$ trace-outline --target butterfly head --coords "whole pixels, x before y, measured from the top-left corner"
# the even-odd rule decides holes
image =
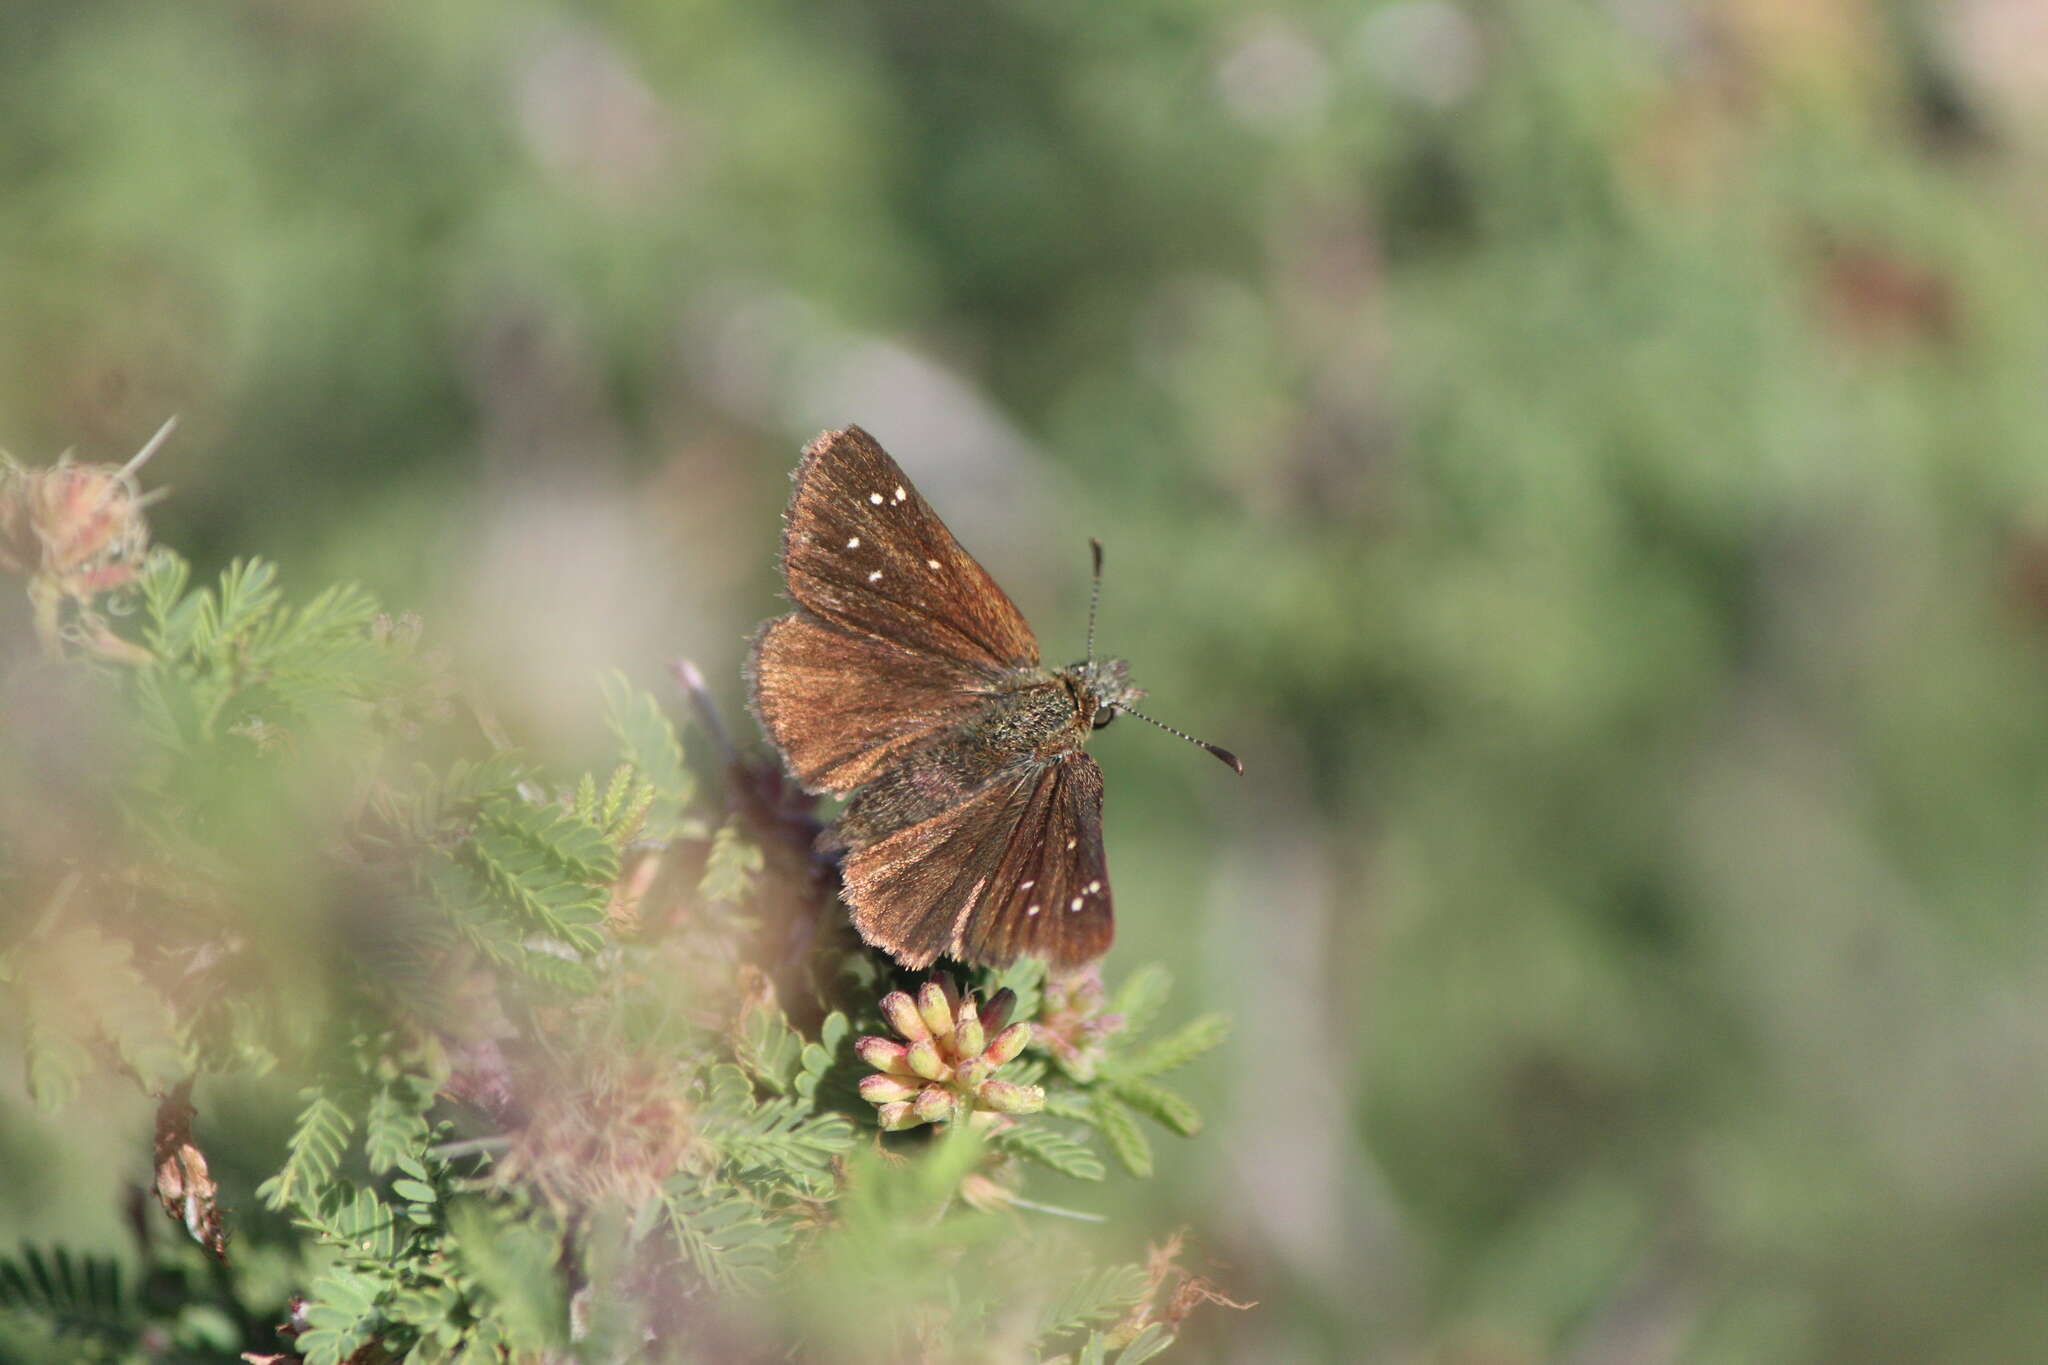
[[[1127,710],[1146,693],[1129,682],[1127,662],[1121,659],[1102,658],[1086,660],[1065,671],[1074,682],[1078,705],[1089,718],[1092,728],[1099,729],[1109,724],[1120,711]]]

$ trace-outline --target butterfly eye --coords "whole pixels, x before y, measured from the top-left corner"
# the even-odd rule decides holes
[[[1115,717],[1116,712],[1113,707],[1105,706],[1100,708],[1095,712],[1092,722],[1093,728],[1098,729],[1108,726]]]

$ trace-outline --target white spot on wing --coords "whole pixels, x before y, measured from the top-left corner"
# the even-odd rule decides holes
[[[1035,879],[1023,881],[1020,885],[1020,889],[1030,889],[1036,885]]]
[[[867,576],[867,580],[871,583],[879,581],[883,576],[882,570],[876,570],[871,572]]]
[[[879,493],[870,493],[869,500],[872,504],[879,505],[884,501],[883,496]]]
[[[894,500],[899,503],[904,502],[907,498],[907,492],[903,486],[899,485],[894,488]]]
[[[861,541],[857,535],[849,539],[845,548],[852,549],[856,549],[860,547]]]
[[[1089,893],[1099,893],[1101,889],[1101,882],[1098,880],[1092,880],[1088,886]]]
[[[926,562],[929,568],[935,571],[941,568],[940,562],[935,559],[927,559]]]
[[[1078,912],[1082,907],[1085,899],[1081,896],[1074,896],[1070,902],[1069,907],[1069,912]]]
[[[1027,916],[1035,916],[1039,914],[1042,907],[1038,904],[1033,904],[1027,907]]]
[[[1066,849],[1071,851],[1077,847],[1077,839],[1071,838],[1066,841]]]

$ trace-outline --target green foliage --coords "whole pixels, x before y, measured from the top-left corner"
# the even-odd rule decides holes
[[[764,864],[761,850],[747,839],[736,823],[729,821],[718,828],[714,836],[699,889],[705,900],[713,904],[730,905],[743,901]]]
[[[1003,1150],[1027,1158],[1060,1173],[1077,1179],[1099,1181],[1106,1177],[1106,1169],[1101,1161],[1086,1145],[1044,1125],[1024,1125],[998,1133],[993,1141]]]
[[[644,834],[656,842],[674,838],[689,828],[684,817],[695,794],[695,778],[685,764],[683,748],[672,723],[653,697],[633,687],[624,674],[614,673],[604,678],[603,693],[607,719],[625,760],[653,790],[644,808]]]
[[[89,720],[128,745],[94,783],[118,794],[94,829],[96,858],[21,859],[0,841],[0,874],[42,892],[0,952],[36,1102],[63,1111],[98,1072],[114,1071],[158,1103],[155,1160],[168,1212],[145,1251],[154,1266],[207,1255],[187,1231],[223,1219],[230,1235],[203,1277],[177,1270],[178,1293],[137,1297],[117,1263],[60,1250],[0,1262],[0,1344],[70,1342],[84,1355],[130,1361],[156,1339],[227,1354],[288,1348],[316,1365],[363,1361],[478,1362],[564,1353],[578,1331],[677,1361],[704,1360],[670,1310],[736,1322],[780,1313],[792,1348],[841,1335],[854,1304],[888,1301],[853,1354],[891,1360],[933,1335],[962,1350],[999,1326],[1039,1315],[1032,1352],[1128,1319],[1150,1291],[1125,1268],[1072,1282],[1076,1257],[1045,1263],[1005,1233],[1035,1169],[1100,1183],[1109,1173],[1097,1155],[1045,1115],[885,1140],[857,1092],[856,1020],[875,1021],[885,973],[868,954],[825,932],[794,962],[762,909],[790,900],[765,841],[783,834],[701,806],[674,730],[653,700],[613,678],[605,695],[618,752],[596,770],[560,783],[500,744],[478,753],[450,682],[410,617],[393,621],[356,589],[324,591],[295,607],[270,564],[238,560],[211,586],[194,588],[183,561],[159,551],[138,584],[136,630],[150,657],[74,667]],[[1196,1055],[1214,1033],[1187,1028],[1106,1064],[1092,1086],[1061,1089],[1136,1167],[1109,1104],[1128,1103],[1192,1129],[1191,1111],[1147,1079]],[[221,1167],[254,1174],[259,1218],[215,1185]],[[612,916],[627,895],[670,897],[626,935]],[[1035,966],[1011,969],[1023,1015],[1042,1000]],[[796,828],[798,884],[811,896],[809,831]],[[1025,1084],[1049,1075],[1042,1059],[1010,1064]]]
[[[808,1198],[830,1198],[834,1187],[833,1158],[853,1146],[854,1132],[851,1122],[841,1114],[814,1112],[814,1094],[798,1090],[787,1098],[756,1100],[751,1082],[737,1065],[722,1064],[709,1068],[696,1130],[697,1136],[715,1156],[724,1172],[767,1198],[780,1186]],[[805,1069],[797,1080],[811,1080],[811,1091],[823,1069]]]
[[[76,1256],[61,1246],[45,1252],[35,1246],[24,1246],[17,1257],[0,1256],[0,1314],[29,1316],[40,1320],[59,1336],[93,1339],[77,1347],[83,1354],[97,1345],[127,1344],[138,1334],[142,1315],[124,1282],[122,1263],[110,1257]]]
[[[60,1109],[74,1097],[81,1081],[95,1068],[93,1045],[103,1044],[146,1091],[164,1091],[183,1074],[188,1064],[168,1001],[134,968],[132,946],[85,923],[62,923],[57,916],[70,896],[65,892],[29,939],[6,955],[10,972],[25,983],[27,1076],[31,1095],[43,1109]]]
[[[782,1263],[781,1251],[791,1235],[789,1227],[764,1217],[760,1204],[745,1196],[720,1197],[716,1192],[686,1184],[666,1192],[664,1203],[669,1228],[690,1265],[705,1282],[726,1293],[757,1294],[771,1286]]]
[[[317,1202],[318,1192],[332,1186],[355,1129],[353,1116],[318,1089],[302,1090],[300,1098],[307,1102],[290,1137],[284,1167],[258,1187],[257,1193],[272,1210]]]
[[[1229,1031],[1228,1019],[1216,1014],[1200,1016],[1149,1042],[1141,1037],[1163,1008],[1171,992],[1171,978],[1162,966],[1152,965],[1133,971],[1104,1010],[1087,1003],[1054,1023],[1057,1028],[1085,1036],[1085,1041],[1036,1035],[1033,1047],[1056,1064],[1048,1085],[1047,1114],[1081,1121],[1093,1127],[1124,1168],[1136,1177],[1150,1178],[1155,1165],[1151,1143],[1137,1117],[1148,1118],[1182,1137],[1194,1137],[1202,1128],[1201,1116],[1191,1102],[1153,1078],[1184,1067],[1224,1043]],[[1094,1001],[1092,993],[1076,999]]]
[[[1145,1268],[1140,1265],[1119,1265],[1085,1272],[1040,1314],[1036,1332],[1041,1339],[1084,1330],[1122,1317],[1135,1305],[1148,1297],[1152,1287]]]
[[[496,798],[480,805],[473,846],[476,859],[499,893],[526,913],[531,928],[583,955],[597,951],[605,941],[599,929],[605,909],[605,889],[617,873],[617,856],[604,830],[565,811],[533,806],[512,798]]]

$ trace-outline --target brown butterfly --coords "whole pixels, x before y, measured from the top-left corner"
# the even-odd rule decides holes
[[[1094,659],[1091,603],[1088,659],[1062,670],[1045,668],[1032,630],[1005,593],[957,541],[890,456],[864,431],[826,432],[804,449],[786,519],[781,568],[798,611],[770,622],[755,640],[750,673],[755,712],[807,790],[852,796],[826,846],[844,851],[843,889],[860,935],[910,968],[923,968],[943,954],[968,963],[1000,965],[1026,954],[1071,968],[1102,956],[1113,937],[1112,897],[1102,844],[1102,774],[1083,750],[1087,738],[1144,694],[1129,683],[1124,660]],[[1183,734],[1239,771],[1243,765],[1224,749]],[[1095,544],[1097,593],[1102,551]]]

